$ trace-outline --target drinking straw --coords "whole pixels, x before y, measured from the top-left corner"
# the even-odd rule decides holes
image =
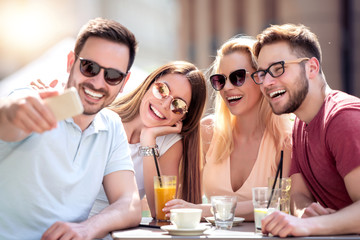
[[[283,151],[281,151],[281,158],[279,163],[280,167],[280,172],[279,183],[279,187],[281,190],[282,181],[282,177],[283,163]]]
[[[160,175],[161,177],[160,173],[158,163],[155,152],[155,150],[156,149],[152,148],[153,156],[157,172],[158,178],[159,176],[159,181],[160,187],[162,187],[162,183],[161,179]]]
[[[269,200],[268,201],[267,208],[269,208],[272,198],[274,189],[276,185],[277,179],[280,171],[281,171],[280,176],[282,175],[282,169],[283,155],[283,151],[281,151],[281,156],[280,161],[277,168],[276,174],[272,188]],[[280,186],[281,184],[281,177],[280,179]]]

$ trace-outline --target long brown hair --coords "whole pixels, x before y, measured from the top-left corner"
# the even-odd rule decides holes
[[[190,105],[183,121],[183,126],[181,131],[183,146],[183,154],[179,171],[179,182],[178,197],[186,201],[194,203],[202,203],[201,179],[202,155],[200,132],[200,122],[206,101],[206,82],[203,73],[196,68],[193,64],[183,61],[175,61],[162,66],[155,70],[146,78],[144,82],[133,91],[122,97],[114,101],[110,108],[114,111],[119,114],[123,122],[128,122],[134,119],[139,113],[141,102],[145,94],[149,89],[152,83],[160,77],[167,74],[182,74],[187,78],[191,86],[192,92]]]

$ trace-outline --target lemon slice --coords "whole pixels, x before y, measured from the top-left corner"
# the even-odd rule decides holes
[[[264,209],[254,209],[254,212],[266,214],[268,213],[268,211]]]

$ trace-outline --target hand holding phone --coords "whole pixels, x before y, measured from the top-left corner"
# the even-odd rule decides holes
[[[84,109],[77,91],[76,88],[72,87],[70,88],[65,90],[64,93],[60,94],[60,95],[44,99],[45,103],[51,110],[54,114],[57,121],[60,121],[65,119],[71,117],[78,115],[82,113]]]

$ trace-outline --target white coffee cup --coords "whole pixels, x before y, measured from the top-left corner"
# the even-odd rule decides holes
[[[199,224],[201,219],[202,211],[202,209],[188,208],[181,208],[179,209],[171,209],[170,212],[171,213],[170,218],[171,223],[175,225],[178,229],[192,229],[196,228]]]

